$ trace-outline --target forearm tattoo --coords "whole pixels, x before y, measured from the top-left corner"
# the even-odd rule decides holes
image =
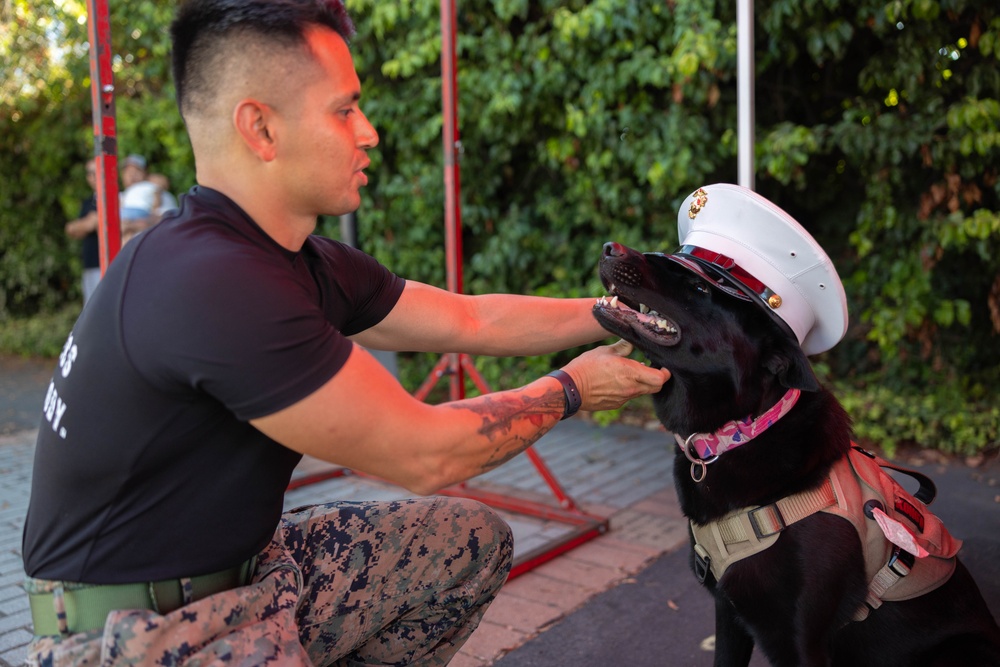
[[[525,450],[552,428],[545,422],[555,414],[560,414],[565,407],[565,395],[561,388],[548,390],[540,396],[534,397],[507,394],[485,395],[481,400],[470,405],[466,403],[456,403],[451,407],[475,412],[483,421],[478,433],[497,445],[481,467],[481,471],[486,472],[506,462]],[[530,422],[526,432],[519,432],[518,425],[522,421]]]

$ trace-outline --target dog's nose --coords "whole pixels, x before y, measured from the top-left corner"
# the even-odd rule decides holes
[[[622,245],[616,242],[606,242],[603,247],[603,257],[623,257],[626,253],[626,248]]]

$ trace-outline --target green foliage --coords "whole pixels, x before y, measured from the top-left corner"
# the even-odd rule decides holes
[[[4,75],[0,80],[0,310],[0,319],[33,315],[79,299],[79,242],[66,238],[62,225],[77,216],[81,200],[91,194],[84,178],[84,162],[94,154],[86,6],[82,0],[47,3],[12,0],[0,6],[0,53]],[[183,126],[172,99],[172,84],[169,80],[169,41],[165,30],[176,5],[165,0],[112,2],[111,25],[119,158],[131,152],[146,155],[152,171],[160,171],[170,177],[175,191],[193,185],[193,162]]]
[[[27,357],[54,358],[59,355],[72,328],[80,312],[80,306],[70,305],[56,310],[38,314],[28,318],[8,318],[0,329],[0,352]]]
[[[911,443],[921,447],[961,455],[971,455],[983,450],[1000,446],[1000,408],[981,385],[960,394],[953,392],[899,392],[876,383],[858,388],[845,384],[839,388],[840,399],[855,421],[855,436],[858,441],[879,448],[891,457],[901,443]],[[979,397],[970,401],[969,396]]]
[[[789,69],[758,71],[758,109],[780,109],[774,120],[796,123],[796,140],[780,148],[787,158],[777,165],[760,155],[783,125],[778,121],[758,145],[758,163],[774,179],[804,192],[781,201],[833,252],[848,291],[854,325],[846,341],[827,357],[843,384],[861,438],[911,441],[956,452],[996,446],[997,412],[982,395],[984,386],[996,394],[1000,353],[1000,260],[994,251],[999,241],[997,172],[1000,80],[992,50],[998,26],[996,6],[983,2],[917,2],[817,2],[811,15],[796,3],[776,3],[757,18],[766,25],[770,56],[805,50],[820,67],[808,68],[802,58],[786,59]],[[820,24],[834,17],[848,20],[855,28],[847,51],[796,44],[791,16],[808,16],[808,24]],[[798,181],[785,175],[787,163],[805,172]]]
[[[462,4],[459,15],[458,63],[462,236],[465,290],[596,296],[601,289],[595,270],[602,242],[616,240],[639,247],[671,248],[676,242],[675,209],[688,190],[707,179],[715,164],[732,158],[736,143],[721,144],[713,138],[733,124],[734,110],[720,103],[725,82],[731,83],[735,60],[735,32],[715,16],[711,3],[680,2],[673,13],[660,2],[483,2]],[[358,33],[351,46],[363,78],[363,107],[382,134],[360,218],[364,247],[403,275],[445,286],[443,169],[441,136],[440,31],[438,3],[428,1],[397,4],[358,0],[347,3],[357,19]],[[483,371],[497,389],[562,363],[567,353],[525,362],[521,360],[488,360]]]
[[[960,452],[997,445],[995,409],[986,398],[1000,390],[1000,256],[995,252],[1000,236],[1000,9],[985,0],[776,0],[756,5],[756,188],[798,218],[831,253],[846,284],[852,321],[848,338],[821,360],[841,382],[861,437],[907,440]],[[458,103],[463,291],[597,296],[601,290],[595,269],[602,243],[611,239],[645,250],[670,249],[676,242],[676,209],[685,195],[704,183],[736,180],[736,32],[734,3],[709,0],[465,0],[458,6]],[[91,151],[86,39],[80,0],[48,4],[11,0],[0,40],[6,75],[0,84],[0,318],[42,312],[76,300],[76,249],[60,229],[86,191],[80,164]],[[363,85],[362,106],[381,134],[359,216],[361,246],[404,277],[446,286],[439,2],[346,0],[359,30],[351,46]],[[190,150],[172,100],[165,29],[174,5],[164,0],[111,2],[121,154],[140,151],[182,191],[194,182]],[[493,389],[518,385],[569,359],[570,351],[537,359],[474,360]],[[416,389],[437,359],[428,355],[404,355],[401,365],[406,386]],[[320,231],[336,236],[335,220],[322,220]]]

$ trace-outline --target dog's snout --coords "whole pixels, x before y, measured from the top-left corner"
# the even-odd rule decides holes
[[[622,245],[616,242],[606,242],[603,247],[603,257],[613,257],[611,258],[626,256],[626,248]]]

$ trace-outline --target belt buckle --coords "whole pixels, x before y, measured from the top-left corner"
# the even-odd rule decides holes
[[[53,588],[52,595],[52,600],[53,610],[56,616],[57,626],[60,636],[65,637],[70,634],[68,616],[65,601],[65,590],[61,581]]]

